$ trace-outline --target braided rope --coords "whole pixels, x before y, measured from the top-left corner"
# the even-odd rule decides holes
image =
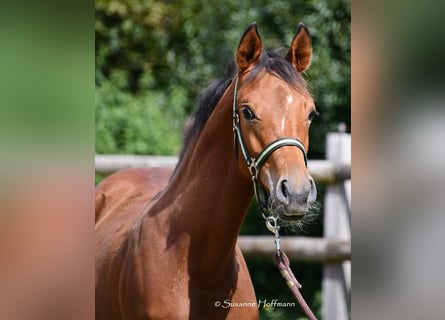
[[[299,290],[302,286],[297,280],[290,267],[290,263],[288,258],[286,254],[282,251],[278,252],[278,251],[274,253],[274,259],[275,263],[286,283],[292,292],[298,302],[310,320],[318,320],[304,299],[300,291]]]

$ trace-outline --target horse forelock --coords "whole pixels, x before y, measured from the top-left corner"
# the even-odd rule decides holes
[[[246,80],[246,84],[257,79],[263,75],[269,73],[271,73],[290,85],[299,93],[305,95],[310,95],[310,90],[309,86],[307,82],[303,77],[300,72],[297,71],[288,60],[284,58],[277,53],[272,51],[264,52],[259,61],[250,72]]]

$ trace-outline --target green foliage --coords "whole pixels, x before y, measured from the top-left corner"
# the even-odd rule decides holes
[[[158,90],[151,90],[143,95],[133,95],[127,92],[119,90],[118,86],[110,81],[106,81],[96,89],[96,152],[106,154],[118,153],[129,154],[158,154],[171,155],[178,154],[183,124],[185,99],[183,89],[175,88],[166,93]]]
[[[326,133],[337,129],[338,122],[345,122],[350,128],[350,4],[347,0],[271,1],[241,1],[229,0],[222,2],[198,0],[181,0],[169,2],[149,0],[134,0],[123,2],[116,0],[96,0],[96,81],[97,91],[103,92],[111,89],[119,92],[112,95],[121,101],[122,113],[134,115],[138,105],[146,104],[145,115],[154,120],[173,107],[174,121],[181,121],[194,110],[200,93],[213,78],[222,76],[227,62],[232,59],[241,34],[252,21],[256,21],[267,49],[285,51],[290,43],[300,21],[304,22],[308,27],[313,39],[314,56],[312,64],[306,75],[311,82],[316,103],[321,116],[314,121],[311,131],[311,147],[309,157],[323,159]],[[146,150],[147,144],[156,143],[156,138],[151,138],[146,134],[139,135],[141,129],[137,129],[125,139],[113,140],[114,135],[106,134],[97,141],[97,151],[119,153],[136,151],[140,153],[164,152],[165,146],[152,146]],[[169,104],[169,95],[180,90],[180,106]],[[100,125],[113,131],[120,130],[123,119],[119,122]],[[150,127],[153,135],[161,136],[166,132],[161,129]],[[109,107],[105,99],[98,97],[105,109]],[[124,109],[127,104],[133,106],[133,112]],[[171,138],[170,142],[179,144],[179,140]],[[134,126],[141,128],[141,120]],[[132,137],[143,142],[130,141]],[[177,146],[168,149],[170,154]],[[114,79],[119,79],[117,87]],[[114,81],[110,89],[109,81]],[[180,107],[182,114],[177,114]],[[132,143],[132,148],[125,143]]]

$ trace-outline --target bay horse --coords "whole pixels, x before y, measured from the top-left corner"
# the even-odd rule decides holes
[[[306,153],[309,143],[309,127],[312,119],[317,113],[306,83],[301,74],[310,64],[312,53],[311,38],[306,27],[301,23],[285,58],[264,50],[255,22],[244,31],[236,51],[236,74],[212,84],[203,95],[192,125],[185,139],[177,166],[169,178],[170,172],[155,172],[145,169],[133,169],[117,173],[105,179],[96,189],[96,320],[131,319],[257,319],[259,315],[255,293],[244,258],[237,244],[237,237],[254,193],[264,211],[284,223],[300,222],[316,198],[315,184],[306,167]]]

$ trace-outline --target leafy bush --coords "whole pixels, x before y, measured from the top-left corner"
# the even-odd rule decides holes
[[[308,27],[313,39],[314,54],[312,64],[306,75],[312,84],[313,92],[321,117],[314,121],[311,131],[310,158],[324,158],[326,132],[336,131],[338,123],[345,122],[350,129],[350,2],[346,0],[333,1],[327,0],[289,1],[285,0],[267,1],[243,1],[229,0],[217,3],[200,0],[182,0],[171,2],[148,0],[132,0],[124,2],[117,0],[96,0],[96,72],[97,96],[102,108],[108,108],[107,103],[114,100],[99,97],[105,91],[110,94],[110,81],[115,82],[119,77],[118,86],[113,88],[112,97],[120,101],[119,106],[132,105],[123,114],[149,117],[160,125],[159,132],[153,132],[153,136],[161,136],[168,131],[169,126],[159,117],[171,111],[175,116],[174,121],[192,113],[201,92],[212,79],[223,75],[225,66],[232,58],[242,32],[253,21],[257,21],[265,44],[269,50],[288,48],[299,22],[304,22]],[[113,145],[119,153],[135,151],[141,153],[149,147],[150,153],[157,151],[171,153],[174,148],[151,145],[160,140],[147,135],[141,119],[134,124],[138,129],[130,133],[124,139],[116,132],[126,125],[122,117],[114,116],[118,121],[101,128],[103,137],[97,140],[98,151],[105,152]],[[146,113],[137,114],[136,105],[148,104]],[[179,95],[180,105],[170,103],[179,99],[169,95]],[[105,127],[115,134],[104,133]],[[169,144],[179,140],[171,138]],[[178,128],[178,124],[173,123],[171,127]],[[119,137],[119,141],[112,141],[114,137]],[[140,142],[130,141],[134,138]]]
[[[133,95],[120,89],[113,81],[106,81],[96,88],[96,152],[104,154],[156,154],[173,155],[179,152],[184,115],[185,94],[181,88],[174,88],[168,93],[157,90],[152,90],[140,95]]]

